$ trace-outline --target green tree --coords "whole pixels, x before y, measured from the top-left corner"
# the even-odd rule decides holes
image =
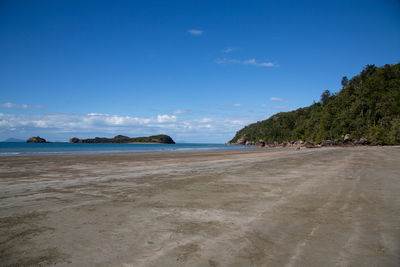
[[[342,87],[346,87],[349,83],[349,81],[347,77],[345,76],[344,75],[341,81],[341,83]]]
[[[330,91],[329,90],[325,90],[321,95],[320,100],[322,104],[324,104],[329,100],[332,95]]]

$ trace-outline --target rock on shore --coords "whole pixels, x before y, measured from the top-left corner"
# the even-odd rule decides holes
[[[343,140],[325,140],[319,143],[315,143],[307,141],[300,140],[294,141],[286,141],[279,143],[275,141],[273,142],[266,142],[263,140],[259,140],[258,142],[246,139],[246,136],[242,136],[238,139],[236,143],[227,143],[233,145],[246,145],[250,146],[269,147],[297,147],[316,148],[320,147],[339,146],[349,146],[372,145],[380,145],[377,143],[372,143],[368,141],[364,136],[358,140],[356,139],[352,139],[350,135],[347,134],[342,136]]]

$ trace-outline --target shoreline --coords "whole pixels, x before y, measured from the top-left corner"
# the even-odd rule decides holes
[[[240,146],[234,147],[222,144],[193,144],[189,143],[177,144],[154,144],[132,143],[127,144],[113,143],[96,144],[88,143],[79,143],[78,145],[71,143],[38,144],[36,145],[22,143],[22,145],[10,145],[6,143],[0,146],[0,158],[10,156],[30,156],[53,155],[51,156],[60,155],[89,155],[104,154],[139,153],[175,152],[188,151],[207,151],[230,150],[255,149],[251,147]]]
[[[245,148],[243,149],[221,149],[217,150],[177,151],[149,152],[133,152],[97,153],[64,154],[22,155],[14,155],[0,156],[1,159],[14,158],[36,159],[41,160],[56,158],[60,157],[61,158],[81,159],[83,160],[93,158],[98,158],[100,159],[105,158],[110,159],[109,157],[113,158],[118,158],[128,160],[137,160],[141,158],[155,158],[159,159],[164,158],[183,158],[189,156],[199,157],[204,156],[220,156],[225,155],[226,157],[227,152],[232,152],[228,155],[237,155],[256,153],[267,153],[290,150],[295,150],[292,148],[272,148],[268,150],[261,148]],[[303,151],[307,151],[304,148]]]
[[[175,150],[161,151],[129,151],[125,152],[117,151],[85,151],[49,152],[6,152],[0,153],[0,158],[3,159],[9,157],[42,157],[49,156],[47,157],[69,156],[110,155],[127,155],[136,154],[159,153],[163,154],[168,153],[200,152],[223,151],[244,151],[267,151],[271,152],[279,149],[284,150],[303,150],[318,149],[343,148],[347,149],[356,148],[380,148],[387,147],[400,148],[400,145],[341,145],[319,146],[308,146],[304,145],[300,146],[284,146],[280,145],[274,146],[268,146],[262,147],[254,145],[221,144],[214,144],[217,145],[225,145],[228,147],[244,146],[241,148],[237,148],[233,149],[227,148],[217,148],[213,149],[203,148],[195,149],[179,148]]]

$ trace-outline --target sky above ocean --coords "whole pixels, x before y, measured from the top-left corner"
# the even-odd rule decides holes
[[[0,4],[0,140],[12,137],[25,139],[35,134],[52,141],[64,141],[74,136],[85,138],[97,136],[111,137],[118,134],[137,136],[168,134],[177,142],[223,143],[229,141],[239,129],[248,124],[265,119],[278,112],[292,110],[309,105],[318,100],[324,90],[339,91],[341,78],[355,76],[368,64],[382,65],[399,63],[400,56],[400,2],[395,0],[355,1],[119,1],[76,1],[72,0],[42,1],[20,1],[2,0]]]

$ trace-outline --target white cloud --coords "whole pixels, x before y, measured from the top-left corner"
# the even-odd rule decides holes
[[[241,107],[243,105],[241,104],[236,103],[238,104],[233,104],[234,107]]]
[[[255,59],[241,60],[226,58],[219,58],[214,62],[217,64],[224,64],[233,63],[249,65],[264,67],[273,67],[277,66],[273,63],[271,62],[257,62]]]
[[[88,113],[88,116],[102,116],[107,115],[109,114],[97,113]]]
[[[43,108],[43,106],[39,105],[33,105],[21,104],[17,104],[9,102],[4,102],[6,103],[0,103],[0,107],[7,108],[22,109],[39,108]]]
[[[32,121],[32,122],[36,127],[43,128],[47,128],[49,127],[48,123],[44,120],[35,120],[37,121]]]
[[[254,59],[250,59],[242,61],[243,64],[253,65],[258,66],[267,67],[271,67],[275,66],[274,63],[270,62],[258,62]]]
[[[234,51],[234,49],[230,47],[227,48],[222,51],[225,53],[230,53]]]
[[[190,29],[189,28],[188,33],[195,36],[200,36],[202,35],[204,31],[202,30],[194,29]]]
[[[212,119],[210,118],[203,118],[198,121],[202,123],[207,123],[212,121]]]
[[[270,97],[269,99],[270,101],[283,102],[287,102],[287,101],[281,98],[277,97]]]
[[[0,105],[1,107],[10,108],[14,108],[18,105],[13,103],[7,102],[5,103],[1,103]]]
[[[241,63],[241,61],[235,59],[221,58],[217,58],[215,61],[216,64],[221,64],[236,63]]]
[[[174,110],[171,112],[173,115],[188,114],[192,113],[192,111],[188,110],[183,110],[177,109],[179,110]]]
[[[175,122],[177,119],[177,117],[173,115],[172,116],[166,115],[158,115],[157,118],[157,122],[161,123],[168,122]]]

